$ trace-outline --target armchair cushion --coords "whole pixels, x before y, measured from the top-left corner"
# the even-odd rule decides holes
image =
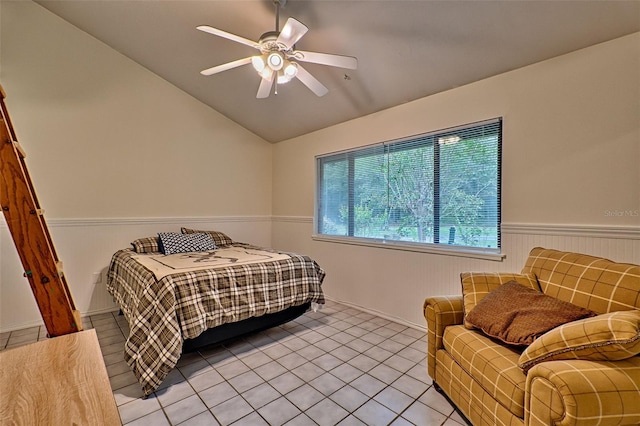
[[[510,281],[515,281],[522,285],[537,290],[541,290],[535,277],[529,274],[497,273],[475,272],[466,272],[461,274],[462,291],[464,304],[465,319],[464,323],[467,328],[472,329],[475,327],[466,321],[466,315],[488,294],[500,286]]]
[[[572,359],[595,360],[608,360],[612,361],[630,358],[640,353],[640,310],[632,310],[628,311],[619,311],[567,323],[544,334],[536,340],[522,353],[518,362],[519,366],[526,371],[538,363],[553,360]]]
[[[537,247],[532,249],[522,271],[523,274],[531,274],[536,277],[542,291],[546,294],[602,314],[607,312],[640,309],[640,292],[638,292],[638,285],[640,278],[640,265],[613,262],[607,259],[577,253],[565,252]]]
[[[461,325],[447,327],[444,334],[443,343],[447,352],[463,370],[469,372],[474,379],[496,400],[513,414],[521,418],[524,416],[524,399],[526,380],[526,376],[516,363],[520,353],[517,347],[504,345],[497,341],[490,339],[478,330],[470,330]]]

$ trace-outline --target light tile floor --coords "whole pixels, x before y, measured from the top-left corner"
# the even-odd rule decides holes
[[[457,426],[466,424],[444,397],[434,390],[426,373],[426,338],[423,332],[329,300],[322,310],[305,314],[291,322],[220,346],[208,347],[182,356],[178,364],[155,393],[144,400],[136,379],[123,359],[123,347],[128,331],[128,324],[117,312],[91,316],[83,319],[83,328],[96,330],[113,391],[123,424],[132,426],[193,425],[289,425],[412,425],[423,426],[436,425]],[[0,351],[46,338],[44,326],[0,334]]]

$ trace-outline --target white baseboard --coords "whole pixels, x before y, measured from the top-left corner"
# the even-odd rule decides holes
[[[45,325],[42,320],[36,320],[5,328],[0,328],[0,333],[4,333],[21,330],[34,327],[44,327]],[[90,316],[119,311],[119,308],[107,308],[103,309],[100,309],[89,311],[85,313],[81,313],[81,318],[90,317]]]
[[[372,309],[370,309],[360,305],[342,300],[337,299],[330,297],[325,294],[325,299],[348,306],[379,317],[398,323],[425,333],[428,331],[426,325],[419,325],[401,318],[395,316],[389,315],[386,313]]]

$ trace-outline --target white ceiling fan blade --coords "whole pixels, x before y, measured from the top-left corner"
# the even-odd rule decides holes
[[[198,26],[197,29],[201,31],[205,32],[221,37],[258,49],[260,48],[260,43],[247,39],[243,37],[232,34],[225,31],[208,26]]]
[[[287,50],[292,48],[295,44],[308,30],[308,29],[305,25],[293,18],[289,18],[282,29],[276,41],[283,44],[287,47]]]
[[[314,52],[304,51],[295,51],[292,56],[297,60],[304,62],[314,63],[350,69],[357,69],[357,58],[354,57]]]
[[[257,99],[267,98],[270,94],[275,74],[273,71],[269,70],[268,76],[262,77],[258,91],[256,97]]]
[[[319,81],[308,72],[304,68],[298,64],[298,68],[296,76],[298,79],[319,97],[323,96],[328,93],[328,89]]]
[[[203,75],[212,75],[224,71],[231,69],[247,64],[251,63],[251,57],[244,58],[234,61],[206,69],[200,72]]]

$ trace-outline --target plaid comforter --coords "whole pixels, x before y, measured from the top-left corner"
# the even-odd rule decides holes
[[[151,394],[175,366],[181,354],[183,339],[194,338],[207,329],[224,324],[279,311],[308,302],[325,303],[321,287],[325,272],[309,257],[288,253],[288,259],[264,263],[237,265],[215,269],[207,269],[173,274],[157,280],[152,272],[131,258],[142,255],[130,249],[124,249],[114,253],[109,269],[107,279],[107,289],[121,308],[130,326],[130,333],[125,345],[125,358],[141,385],[145,395]],[[254,247],[242,244],[233,244],[244,247]]]

